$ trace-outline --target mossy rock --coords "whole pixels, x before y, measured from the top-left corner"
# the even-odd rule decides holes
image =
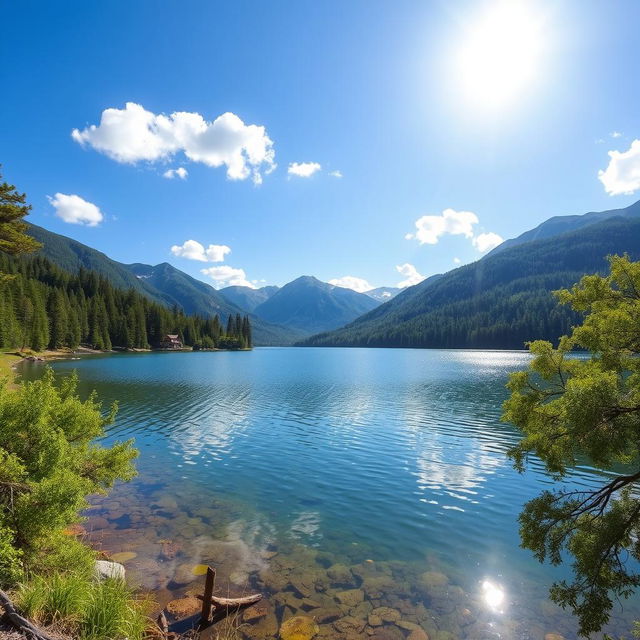
[[[280,628],[280,636],[281,640],[310,640],[319,633],[319,629],[318,624],[312,618],[305,616],[295,616],[285,621]]]

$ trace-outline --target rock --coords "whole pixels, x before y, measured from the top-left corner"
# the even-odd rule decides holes
[[[194,566],[188,563],[187,564],[183,564],[178,567],[175,574],[173,578],[173,583],[180,585],[184,585],[188,584],[196,579],[197,575],[193,572]]]
[[[365,592],[369,599],[373,599],[382,598],[387,591],[392,591],[397,588],[397,584],[395,584],[392,576],[382,575],[376,576],[366,576],[363,581],[361,587]]]
[[[364,599],[364,592],[360,589],[351,589],[345,591],[337,592],[335,595],[336,599],[342,604],[348,607],[353,607],[361,603]]]
[[[327,624],[333,622],[338,619],[343,615],[341,610],[336,607],[322,607],[322,608],[313,610],[312,614],[314,618],[320,624]]]
[[[334,584],[349,585],[353,583],[353,575],[350,569],[345,564],[334,564],[328,568],[326,573]]]
[[[266,560],[269,560],[273,558],[279,554],[277,553],[279,552],[275,551],[264,550],[259,553],[260,557]]]
[[[564,640],[563,636],[557,633],[548,633],[544,635],[544,640]]]
[[[418,624],[409,621],[403,620],[398,620],[395,624],[399,627],[408,631],[412,631],[420,628]]]
[[[371,612],[373,615],[379,617],[383,622],[387,622],[394,623],[401,619],[401,615],[399,611],[392,608],[383,606],[375,609]]]
[[[333,624],[334,628],[340,633],[347,634],[357,634],[363,631],[366,623],[363,620],[357,619],[351,616],[346,616],[337,620]]]
[[[435,635],[435,640],[457,640],[457,637],[452,632],[443,630],[439,630]]]
[[[428,571],[423,573],[420,577],[420,582],[426,589],[431,590],[445,587],[448,583],[448,578],[443,574],[439,572],[432,571]]]
[[[263,600],[245,609],[242,615],[243,622],[252,623],[267,615],[270,611],[270,606],[268,602]]]
[[[138,554],[134,552],[120,552],[111,555],[111,561],[123,564],[130,560],[136,558]]]
[[[269,591],[276,592],[282,591],[287,585],[288,581],[286,577],[269,569],[267,569],[260,572],[259,577],[263,584]]]
[[[278,622],[276,616],[272,611],[265,616],[259,619],[257,623],[242,626],[242,631],[245,637],[251,640],[262,640],[265,638],[276,636],[278,629]]]
[[[202,610],[202,602],[195,597],[191,596],[177,599],[171,601],[166,605],[166,609],[169,613],[177,618],[184,618],[196,614]]]
[[[370,613],[368,617],[368,623],[371,627],[375,627],[382,626],[383,622],[381,618],[373,613]]]
[[[395,627],[379,627],[375,629],[375,633],[370,636],[371,640],[404,640],[404,634],[399,628]]]
[[[96,560],[94,567],[94,576],[100,581],[110,579],[125,580],[125,567],[120,563],[102,560]]]
[[[303,598],[308,598],[313,594],[315,590],[313,586],[312,578],[304,577],[297,576],[292,578],[290,582],[291,587]]]
[[[365,600],[354,607],[349,608],[349,615],[358,618],[366,619],[373,608],[372,604],[368,601]]]
[[[310,640],[319,633],[319,629],[318,624],[312,618],[305,616],[296,616],[285,621],[280,628],[280,638],[283,640]]]
[[[110,524],[106,518],[97,516],[95,517],[90,517],[88,521],[89,527],[92,531],[94,531],[109,528]]]
[[[418,627],[418,628],[412,630],[408,636],[406,640],[429,640],[429,636],[422,628]]]

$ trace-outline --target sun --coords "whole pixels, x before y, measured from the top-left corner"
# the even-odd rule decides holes
[[[476,104],[491,107],[497,107],[510,103],[524,93],[532,84],[538,73],[545,36],[543,16],[535,12],[533,6],[527,2],[516,0],[496,0],[487,7],[484,12],[472,18],[467,24],[461,39],[457,44],[455,60],[455,74],[465,95]]]

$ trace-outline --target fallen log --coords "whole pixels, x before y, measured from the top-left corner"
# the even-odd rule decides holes
[[[4,591],[0,590],[0,605],[4,610],[4,615],[1,617],[16,629],[22,633],[35,640],[56,640],[52,637],[38,627],[22,616],[16,611],[15,607],[8,596]]]
[[[215,607],[221,607],[234,608],[252,605],[258,602],[263,598],[262,594],[255,594],[253,595],[236,598],[226,598],[214,596],[211,596],[210,600]],[[204,600],[204,596],[199,595],[195,596],[200,600]]]

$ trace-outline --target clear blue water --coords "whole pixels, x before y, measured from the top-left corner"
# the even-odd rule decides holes
[[[456,610],[473,610],[473,625],[436,606],[433,625],[458,637],[480,637],[480,623],[491,626],[503,638],[541,638],[550,631],[576,637],[573,617],[550,604],[545,593],[553,580],[564,576],[563,570],[541,565],[519,546],[517,516],[523,503],[551,484],[538,460],[532,459],[525,474],[518,474],[504,454],[520,437],[515,429],[499,421],[508,373],[527,366],[526,352],[420,350],[263,348],[250,352],[121,354],[55,362],[54,369],[60,376],[78,370],[83,394],[94,388],[105,403],[117,400],[121,406],[117,420],[109,429],[107,441],[134,437],[140,452],[138,478],[95,503],[87,523],[93,542],[112,552],[132,551],[138,555],[126,562],[131,574],[165,601],[191,586],[184,569],[201,562],[215,562],[230,583],[259,584],[261,572],[282,570],[282,558],[292,558],[314,570],[336,562],[352,566],[369,559],[393,570],[396,591],[381,598],[430,601],[415,583],[422,571],[438,571],[464,590],[465,601]],[[640,617],[639,603],[628,601],[614,611],[614,631],[628,633],[633,617]],[[573,470],[566,483],[588,488],[603,479],[587,465]],[[504,593],[504,602],[487,608],[482,583],[488,580]],[[39,364],[23,369],[26,379],[40,375]]]

